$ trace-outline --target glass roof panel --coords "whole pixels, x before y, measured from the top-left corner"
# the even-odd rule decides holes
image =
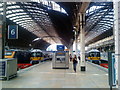
[[[0,8],[0,11],[3,11],[3,8]]]
[[[85,30],[90,30],[88,34],[86,36],[86,42],[90,41],[91,40],[97,36],[100,35],[108,30],[110,30],[113,26],[113,10],[111,7],[111,11],[109,8],[103,9],[101,9],[99,8],[102,8],[106,6],[102,5],[102,7],[99,7],[97,8],[96,4],[95,4],[88,9],[90,10],[87,10],[87,14],[86,14],[88,17],[86,21],[86,26],[92,29],[85,28],[87,29]],[[92,16],[88,16],[92,14],[89,12],[94,12],[94,13]],[[109,3],[104,4],[106,5]],[[97,10],[99,9],[100,9],[101,10]],[[98,13],[95,13],[96,12]]]
[[[4,4],[0,3],[0,7],[4,6],[2,5]]]
[[[14,6],[10,6],[6,8],[8,9],[12,9],[17,7],[13,5]]]
[[[5,16],[8,18],[9,18],[17,15],[13,14],[10,14],[10,15]]]

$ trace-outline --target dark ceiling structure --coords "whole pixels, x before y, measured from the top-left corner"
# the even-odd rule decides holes
[[[60,2],[54,3],[56,2],[50,1],[40,2],[39,0],[33,1],[35,2],[7,2],[6,15],[7,13],[7,25],[18,25],[19,27],[19,39],[15,40],[11,40],[7,39],[6,44],[7,45],[11,47],[16,47],[23,48],[21,47],[27,48],[31,48],[31,44],[34,48],[46,49],[50,44],[61,43],[67,46],[68,48],[73,44],[74,40],[74,35],[73,28],[76,22],[77,16],[81,7],[82,3],[83,2]],[[113,34],[112,30],[113,26],[113,3],[111,2],[91,2],[86,12],[86,24],[85,28],[86,36],[86,45],[87,45],[103,38],[103,34],[104,36],[104,38],[109,36]],[[0,14],[3,15],[3,4],[5,4],[1,2],[0,5]],[[37,38],[39,38],[40,39],[36,41],[32,41],[36,39]],[[111,31],[109,35],[107,34],[110,30]]]
[[[113,16],[114,18],[113,11],[113,3],[111,2],[92,2],[89,6],[88,10],[86,12],[86,24],[85,29],[86,35],[85,39],[86,37],[86,45],[88,45],[92,43],[102,39],[110,36],[113,35]]]

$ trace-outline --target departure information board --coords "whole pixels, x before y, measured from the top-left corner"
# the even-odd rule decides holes
[[[56,56],[65,56],[65,51],[57,51],[56,54]]]

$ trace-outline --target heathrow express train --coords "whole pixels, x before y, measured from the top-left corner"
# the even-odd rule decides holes
[[[52,58],[51,53],[45,52],[44,50],[44,52],[39,49],[32,49],[34,50],[30,50],[30,58],[31,62],[29,63],[34,64],[36,64],[40,62],[42,62],[48,60],[52,60]]]
[[[43,61],[50,60],[51,58],[51,57],[48,53],[44,52],[39,49],[33,49],[29,51],[27,50],[18,50],[12,49],[14,50],[6,50],[5,53],[5,58],[17,58],[18,65],[19,63],[20,65],[23,64],[36,64]]]
[[[6,50],[5,53],[5,58],[17,58],[17,61],[18,69],[22,69],[30,66],[33,64],[30,64],[30,52],[25,50],[21,50],[9,49],[11,50]]]
[[[93,50],[88,51],[86,55],[87,60],[97,64],[100,64],[101,63],[100,59],[101,61],[100,51],[96,49],[91,49]]]
[[[30,51],[30,59],[32,64],[36,64],[39,63],[39,62],[44,60],[44,55],[42,51],[38,49],[34,49]]]

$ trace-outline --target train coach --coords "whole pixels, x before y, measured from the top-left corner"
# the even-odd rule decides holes
[[[21,50],[9,49],[11,50],[6,50],[5,53],[5,58],[17,58],[17,61],[18,69],[22,69],[30,66],[33,64],[30,64],[30,52],[26,50]]]

